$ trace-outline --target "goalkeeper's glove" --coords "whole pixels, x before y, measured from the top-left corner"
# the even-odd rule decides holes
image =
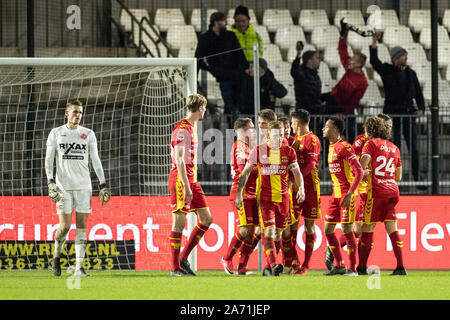
[[[56,203],[60,201],[63,197],[63,193],[61,189],[58,187],[54,181],[55,180],[50,180],[48,186],[48,194],[51,200]]]
[[[99,201],[102,202],[102,206],[107,203],[110,199],[111,197],[111,193],[110,189],[106,187],[106,183],[105,183],[98,185],[99,193]],[[102,200],[103,197],[103,202]]]

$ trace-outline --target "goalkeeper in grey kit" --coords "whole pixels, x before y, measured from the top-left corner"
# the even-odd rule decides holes
[[[95,133],[91,130],[79,125],[83,114],[83,104],[76,100],[68,103],[65,112],[67,123],[62,126],[52,129],[47,139],[47,145],[45,161],[45,168],[48,181],[48,194],[52,201],[56,203],[57,213],[59,217],[59,226],[55,236],[55,248],[53,254],[53,273],[56,277],[61,275],[60,258],[62,248],[70,229],[73,207],[76,213],[76,236],[75,243],[76,263],[74,275],[82,277],[87,276],[83,266],[87,236],[86,235],[86,224],[88,216],[91,211],[92,187],[89,166],[89,158],[100,183],[99,188],[99,199],[103,205],[111,199],[111,193],[106,184],[102,165],[99,158]],[[56,157],[56,178],[55,180],[53,166]]]

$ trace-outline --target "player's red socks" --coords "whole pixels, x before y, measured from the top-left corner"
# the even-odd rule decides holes
[[[243,242],[240,238],[238,233],[235,233],[229,245],[228,250],[225,256],[224,255],[224,260],[232,260],[232,259],[235,254],[239,249],[243,243]]]
[[[341,253],[339,240],[337,238],[334,232],[330,234],[326,234],[327,239],[329,244],[329,247],[332,252],[334,257],[335,257],[335,262],[336,266],[340,267],[344,267],[345,265],[343,258]]]
[[[345,235],[343,234],[341,234],[340,238],[339,236],[339,240],[341,247],[341,248],[347,245],[347,241]],[[353,232],[355,239],[357,245],[360,237],[360,236],[357,235],[356,232]]]
[[[281,249],[282,245],[282,241],[281,239],[279,240],[274,240],[275,248],[275,256],[277,256]]]
[[[171,255],[172,259],[171,263],[172,267],[172,271],[181,270],[179,259],[181,243],[182,233],[171,231],[169,239],[171,247]]]
[[[238,272],[247,268],[248,261],[250,256],[253,251],[252,244],[252,242],[242,242],[242,244],[240,248],[240,254],[238,266]]]
[[[344,234],[342,233],[339,238],[340,247],[342,248],[347,245],[347,240]]]
[[[309,268],[309,264],[313,251],[316,239],[316,234],[314,233],[310,235],[306,234],[305,239],[305,257],[302,267],[307,268]]]
[[[275,247],[273,238],[271,238],[263,237],[263,252],[265,253],[267,264],[272,268],[275,264],[276,257],[275,254]]]
[[[254,233],[253,235],[252,244],[252,250],[254,250],[258,244],[261,239],[261,235],[262,234],[258,235]]]
[[[292,267],[296,269],[297,269],[300,267],[300,263],[296,247],[297,243],[297,230],[291,230],[292,248],[292,253],[291,251],[292,257]]]
[[[362,232],[358,245],[359,264],[358,267],[361,268],[365,268],[367,267],[367,263],[370,252],[373,247],[373,232]]]
[[[354,234],[353,232],[349,232],[349,233],[344,234],[347,244],[347,252],[349,256],[350,260],[350,269],[354,272],[356,272],[356,248],[357,250]]]
[[[201,239],[206,231],[210,228],[199,223],[195,227],[191,233],[191,234],[186,246],[183,251],[182,258],[185,260],[187,260],[190,253],[193,249],[198,243]]]
[[[291,235],[282,238],[282,243],[283,261],[283,265],[290,268],[292,265],[293,254],[292,241]]]
[[[396,257],[397,261],[397,267],[402,266],[403,266],[403,262],[402,251],[403,243],[400,239],[398,231],[395,231],[390,234],[389,235],[392,245],[395,257]]]

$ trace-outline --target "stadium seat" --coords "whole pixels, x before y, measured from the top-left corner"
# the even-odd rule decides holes
[[[335,86],[336,82],[336,81],[332,79],[333,80],[328,81],[324,81],[322,82],[321,91],[322,94],[331,92],[332,88]]]
[[[281,99],[281,104],[286,105],[295,106],[296,101],[295,96],[295,88],[292,79],[289,81],[280,81],[281,84],[286,88],[288,92],[286,96],[282,98]]]
[[[439,68],[443,68],[447,67],[447,71],[450,66],[450,44],[446,44],[448,45],[438,45],[438,60]],[[450,80],[448,77],[447,80]]]
[[[336,47],[331,47],[327,46],[324,50],[323,57],[323,61],[331,68],[337,68],[342,65],[341,64],[338,48]],[[350,56],[354,55],[353,54],[351,47],[348,47],[347,51]]]
[[[223,100],[220,89],[219,83],[214,79],[215,80],[208,80],[207,83],[207,96],[208,102],[219,106],[223,106]]]
[[[320,26],[314,28],[311,34],[311,43],[316,46],[317,50],[323,50],[327,47],[338,47],[338,43],[340,35],[337,27],[333,25],[326,26]]]
[[[125,31],[130,32],[132,31],[132,22],[131,18],[128,13],[123,10],[124,9],[121,10],[120,21],[121,25],[124,27]],[[150,19],[148,11],[145,9],[129,9],[130,12],[134,15],[136,19],[140,22],[143,17],[145,17],[148,19]],[[136,27],[137,26],[133,27],[136,28]]]
[[[343,17],[344,18],[344,22],[351,24],[358,27],[365,26],[365,22],[362,14],[360,10],[337,10],[334,19],[334,25],[340,29],[340,21]]]
[[[254,30],[261,36],[263,43],[263,48],[266,44],[270,44],[271,43],[269,34],[266,26],[262,25],[257,25],[253,26]]]
[[[423,47],[418,43],[415,43],[404,46],[404,49],[407,50],[408,54],[408,64],[414,67],[415,65],[426,64],[428,63],[427,57]]]
[[[296,57],[297,53],[296,46],[296,44],[294,44],[289,47],[287,55],[287,60],[288,62],[292,62]],[[304,43],[304,47],[302,53],[303,53],[307,51],[316,51],[316,50],[315,46],[307,43]]]
[[[324,83],[332,83],[333,81],[333,79],[329,68],[327,64],[325,63],[321,63],[319,68],[318,70],[318,74],[323,84]]]
[[[364,114],[377,114],[381,112],[380,108],[382,108],[384,103],[384,99],[382,97],[379,89],[377,85],[374,81],[370,80],[368,80],[368,87],[363,97],[360,102],[360,104],[364,106]],[[374,113],[371,112],[376,112]]]
[[[408,25],[412,31],[412,32],[416,33],[420,33],[424,27],[430,27],[430,10],[422,10],[412,9],[409,14]]]
[[[168,55],[168,51],[166,47],[160,42],[155,44],[143,31],[141,35],[141,40],[146,47],[150,50],[154,57],[167,57]],[[147,26],[145,29],[151,36],[154,40],[158,39],[160,37],[159,30],[158,26],[154,25],[153,27],[155,28],[156,32],[151,28]],[[138,29],[137,29],[133,31],[134,42],[138,47],[139,45],[139,33],[140,33]]]
[[[196,47],[198,41],[195,29],[192,25],[173,25],[168,28],[167,33],[167,41],[171,48],[175,49],[179,49],[184,46],[191,46],[195,45]]]
[[[140,35],[140,30],[136,27],[133,31],[133,39],[135,44],[138,45],[139,43],[139,38],[141,35],[141,40],[148,46],[155,46],[153,42],[147,35],[147,34],[143,32]],[[149,26],[144,24],[145,28],[145,29],[152,38],[156,41],[160,36],[159,30],[158,26],[154,25],[153,26],[155,30],[155,31]]]
[[[182,12],[180,8],[157,8],[155,14],[154,23],[159,26],[161,32],[167,32],[170,26],[175,26],[186,25],[185,19]]]
[[[268,43],[270,44],[268,44],[263,46],[263,57],[267,62],[269,67],[269,69],[271,65],[276,64],[283,61],[281,53],[277,45]]]
[[[234,24],[234,17],[235,8],[230,8],[227,15],[227,24],[230,26]],[[254,26],[257,25],[259,25],[257,18],[253,9],[249,8],[250,23]]]
[[[446,9],[444,12],[444,14],[442,20],[442,25],[447,28],[447,29],[450,33],[450,9]]]
[[[195,56],[196,46],[183,46],[179,49],[178,56],[180,58],[194,58]]]
[[[328,17],[326,11],[323,9],[315,9],[317,10],[311,9],[304,9],[300,11],[299,20],[299,24],[303,29],[304,31],[308,33],[312,32],[315,27],[324,26],[328,26],[330,25]]]
[[[223,106],[223,100],[221,94],[219,83],[217,82],[215,78],[210,72],[206,72],[207,93],[207,97],[208,101],[212,104]],[[203,77],[203,72],[199,71],[201,72],[198,72],[198,79],[200,83],[202,83]]]
[[[275,44],[279,46],[281,50],[288,50],[292,46],[296,46],[297,41],[302,41],[306,45],[306,39],[302,27],[295,25],[291,25],[287,26],[282,26],[278,28],[275,34]]]
[[[355,32],[351,31],[348,34],[347,39],[348,45],[352,47],[354,51],[355,50],[360,51],[364,48],[368,48],[371,45],[372,41],[372,37],[364,37]],[[369,26],[363,26],[358,28],[362,30],[365,31],[373,30],[373,28]]]
[[[192,10],[190,24],[193,25],[197,33],[201,31],[201,9],[199,8],[195,8]],[[211,14],[218,11],[217,9],[211,8],[212,9],[207,9],[206,20],[206,30],[208,30],[209,23]]]
[[[410,30],[408,27],[401,25],[397,25],[399,26],[391,27],[386,27],[383,36],[383,43],[389,48],[391,48],[397,46],[404,46],[415,42],[414,41]]]
[[[387,10],[377,10],[371,13],[367,21],[367,25],[372,27],[373,28],[377,31],[382,32],[384,32],[387,27],[391,27],[398,26],[399,24],[399,20],[395,11],[396,10],[389,9],[385,9]]]
[[[422,88],[423,87],[427,84],[431,84],[431,79],[432,75],[431,68],[431,63],[429,62],[427,63],[414,66],[413,70],[417,73],[417,77]]]
[[[422,29],[422,30],[419,37],[419,43],[422,44],[425,49],[431,49],[431,29],[430,27],[426,27]],[[444,26],[438,25],[438,42],[439,46],[441,45],[445,46],[449,44],[450,44],[449,36],[447,30]]]
[[[291,67],[291,63],[287,62],[281,61],[268,66],[269,69],[274,73],[275,79],[279,81],[279,82],[283,81],[284,82],[288,81],[292,81],[292,78],[290,74]]]
[[[289,10],[287,9],[265,9],[264,11],[263,18],[262,22],[267,28],[269,32],[276,32],[277,29],[281,26],[289,25],[293,25],[293,20]]]
[[[438,83],[438,93],[439,107],[442,108],[450,108],[450,88],[449,84],[446,80],[442,80],[440,79]],[[423,93],[426,105],[430,107],[432,100],[432,90],[431,81],[430,83],[426,83],[426,84],[423,89]]]

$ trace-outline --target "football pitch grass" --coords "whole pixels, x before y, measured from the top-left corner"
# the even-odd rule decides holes
[[[260,272],[246,276],[230,276],[221,271],[198,271],[196,277],[170,277],[168,271],[90,271],[91,277],[76,279],[64,271],[60,277],[54,277],[50,271],[0,271],[0,300],[145,300],[312,300],[379,300],[450,300],[450,271],[419,271],[409,270],[407,276],[390,276],[391,271],[383,271],[378,275],[352,277],[336,276],[323,276],[323,270],[312,270],[305,276],[282,275],[278,277],[262,277]]]

